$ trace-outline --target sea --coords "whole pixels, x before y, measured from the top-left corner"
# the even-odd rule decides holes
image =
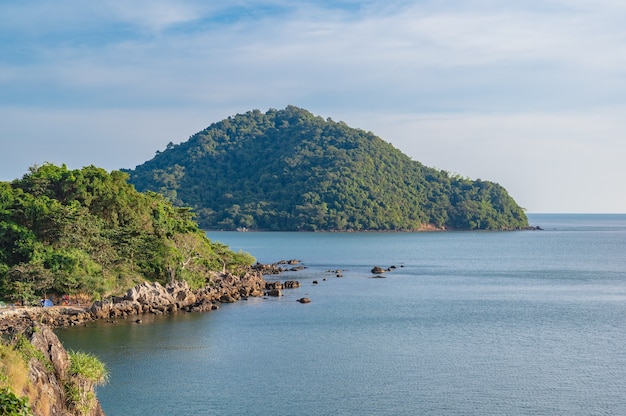
[[[113,324],[101,322],[56,331],[66,348],[96,354],[110,370],[109,383],[97,388],[97,395],[107,416],[157,415],[626,415],[626,214],[529,214],[530,223],[543,230],[506,232],[372,232],[322,233],[258,232],[209,232],[207,237],[251,254],[264,264],[297,258],[306,269],[269,277],[265,280],[300,280],[301,288],[284,291],[280,298],[254,298],[223,305],[217,311],[145,317],[140,325],[130,320]],[[375,265],[390,270],[377,276],[370,271]],[[311,298],[307,305],[296,301],[303,297]]]

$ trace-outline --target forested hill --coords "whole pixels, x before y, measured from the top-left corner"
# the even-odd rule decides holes
[[[151,160],[127,172],[138,191],[151,190],[163,194],[180,206],[192,206],[200,226],[207,229],[232,229],[241,228],[271,230],[413,230],[434,228],[439,229],[488,229],[498,230],[526,228],[528,224],[525,213],[501,186],[492,182],[462,178],[426,166],[413,160],[374,134],[314,115],[293,105],[281,110],[272,109],[264,113],[256,110],[234,116],[213,124],[179,145],[170,144]]]
[[[192,288],[204,287],[212,271],[235,270],[249,266],[255,259],[246,253],[234,253],[223,244],[209,241],[194,221],[188,209],[175,207],[162,196],[154,193],[139,193],[127,181],[127,174],[117,171],[110,172],[91,166],[76,170],[68,170],[65,166],[45,165],[31,169],[23,178],[12,182],[0,182],[0,298],[28,303],[45,293],[70,294],[83,294],[95,299],[123,293],[129,288],[146,280],[166,283],[175,280],[186,280]]]

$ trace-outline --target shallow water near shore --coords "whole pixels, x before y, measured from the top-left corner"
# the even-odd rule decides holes
[[[221,415],[556,415],[626,414],[626,255],[626,215],[530,215],[531,222],[546,231],[395,233],[207,233],[210,238],[251,253],[263,264],[296,257],[308,269],[275,277],[301,280],[302,288],[285,291],[283,298],[257,298],[225,305],[213,312],[144,317],[142,325],[127,321],[113,324],[102,322],[56,331],[66,347],[96,353],[112,371],[109,384],[97,390],[106,415]],[[371,279],[370,268],[397,266],[382,279]],[[312,299],[309,305],[296,302],[303,295]],[[343,277],[327,271],[340,269]]]

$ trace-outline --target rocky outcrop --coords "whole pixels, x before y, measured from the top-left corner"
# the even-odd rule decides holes
[[[21,308],[3,309],[0,313],[0,334],[23,333],[35,323],[51,327],[64,327],[76,325],[96,319],[89,311],[84,308],[74,307],[56,307],[52,308],[31,307]]]
[[[299,281],[292,280],[288,280],[283,283],[284,288],[287,289],[293,289],[301,287]]]
[[[5,338],[17,339],[23,336],[30,344],[29,348],[21,345],[20,349],[32,350],[27,360],[28,374],[28,381],[23,391],[17,393],[27,397],[32,414],[46,416],[104,416],[104,412],[95,396],[93,385],[86,386],[83,392],[89,400],[78,405],[74,402],[74,398],[67,395],[68,387],[79,384],[78,379],[70,373],[70,359],[67,352],[55,334],[49,328],[31,323],[31,326],[14,333],[4,333]]]
[[[250,297],[273,296],[281,296],[283,289],[293,289],[301,286],[298,281],[291,280],[284,282],[266,282],[259,271],[250,271],[240,276],[229,273],[214,274],[207,285],[199,290],[192,291],[185,281],[177,281],[164,286],[156,282],[144,282],[131,289],[122,297],[114,297],[105,301],[95,301],[90,308],[71,307],[34,308],[19,308],[0,312],[0,333],[22,332],[34,322],[51,327],[64,327],[77,325],[99,319],[114,320],[147,314],[167,314],[179,311],[198,312],[218,309],[220,303],[230,303]]]
[[[50,328],[76,325],[99,319],[112,320],[137,316],[136,321],[141,322],[139,316],[146,313],[163,314],[179,311],[206,311],[217,309],[219,303],[236,301],[254,296],[259,297],[265,295],[269,287],[280,292],[284,288],[296,288],[300,286],[299,282],[293,281],[267,283],[259,271],[252,270],[240,276],[228,273],[216,273],[209,278],[207,286],[195,291],[191,290],[186,282],[182,281],[173,282],[164,286],[156,282],[145,282],[129,290],[124,296],[96,302],[89,308],[71,307],[49,307],[16,308],[0,310],[0,333],[5,338],[21,334],[26,335],[36,350],[41,352],[40,357],[29,361],[29,376],[31,383],[28,393],[30,405],[36,415],[50,415],[71,416],[76,415],[105,416],[95,396],[87,411],[83,406],[80,410],[73,407],[64,390],[72,378],[68,373],[69,361],[67,352]]]
[[[378,266],[375,266],[371,269],[371,273],[374,274],[381,274],[383,273],[392,271],[396,269],[397,268],[395,265],[391,265],[393,266],[390,266],[386,269],[384,269]]]
[[[274,282],[266,282],[265,287],[265,295],[267,296],[278,297],[282,296],[282,290],[284,287],[283,282],[282,284],[279,280]]]
[[[293,259],[291,260],[282,260],[272,264],[265,264],[257,263],[251,268],[265,275],[275,275],[280,274],[284,272],[291,271],[300,271],[305,269],[306,267],[300,264],[300,260]],[[286,267],[284,266],[296,266],[294,267]]]
[[[266,283],[261,274],[257,272],[248,272],[241,276],[228,273],[217,274],[212,277],[209,284],[196,291],[192,291],[186,282],[180,281],[168,284],[164,286],[156,282],[151,283],[145,282],[129,290],[123,298],[104,302],[97,302],[91,307],[90,312],[96,319],[116,319],[148,313],[155,314],[165,314],[180,311],[208,311],[217,309],[219,303],[230,303],[250,297],[263,296]]]

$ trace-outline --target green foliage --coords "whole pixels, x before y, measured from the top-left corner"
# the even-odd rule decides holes
[[[66,402],[68,406],[73,407],[79,409],[80,414],[86,414],[90,407],[90,403],[86,400],[87,401],[86,405],[81,405],[82,399],[80,387],[76,383],[71,380],[69,380],[64,383],[64,390],[66,397]]]
[[[101,362],[97,357],[92,354],[82,352],[70,351],[68,353],[70,361],[69,373],[74,377],[78,377],[96,385],[105,384],[108,380],[109,373],[104,363]]]
[[[423,166],[371,133],[349,127],[344,123],[321,118],[293,105],[281,110],[270,110],[264,114],[257,110],[225,119],[192,136],[188,141],[179,145],[170,145],[151,160],[128,172],[137,189],[159,192],[178,205],[190,206],[197,212],[199,224],[206,229],[327,230],[414,230],[428,227],[462,229],[515,229],[529,226],[524,212],[508,195],[504,189],[495,183],[454,178],[447,173]]]
[[[24,304],[35,302],[49,293],[66,294],[88,294],[96,299],[125,291],[130,286],[145,279],[165,283],[172,280],[187,280],[197,287],[203,285],[210,271],[222,270],[224,263],[233,268],[254,262],[249,258],[243,258],[210,241],[198,227],[189,208],[176,207],[162,196],[153,192],[141,193],[127,182],[128,175],[118,171],[108,173],[102,169],[91,166],[71,171],[64,166],[46,165],[34,167],[22,178],[9,183],[0,182],[0,296]]]
[[[15,345],[15,350],[19,352],[23,359],[26,364],[33,358],[41,362],[46,368],[50,372],[54,371],[53,365],[51,361],[45,356],[43,352],[34,347],[23,334],[19,334],[14,341]]]
[[[21,398],[17,396],[7,387],[2,387],[0,390],[0,415],[7,416],[31,416],[32,414],[28,402],[28,398],[24,397]]]
[[[105,364],[92,354],[81,352],[70,351],[67,352],[70,360],[69,373],[71,379],[67,380],[64,386],[68,404],[78,410],[80,414],[88,414],[90,410],[95,402],[95,395],[93,391],[93,386],[105,384],[108,380],[109,374]]]

